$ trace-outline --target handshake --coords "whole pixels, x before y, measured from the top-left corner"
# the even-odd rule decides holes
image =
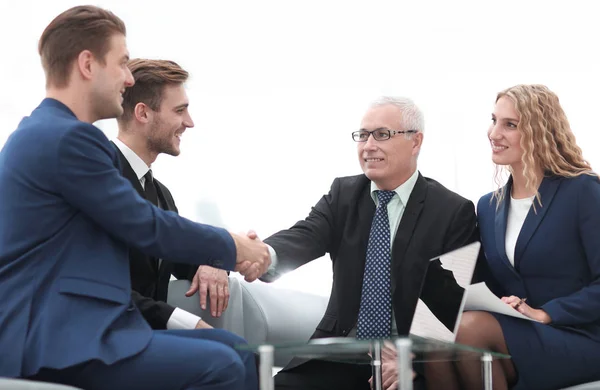
[[[251,230],[245,235],[230,233],[235,243],[237,253],[235,271],[243,275],[248,282],[253,282],[265,273],[271,264],[271,257],[267,245],[260,240],[255,232]]]

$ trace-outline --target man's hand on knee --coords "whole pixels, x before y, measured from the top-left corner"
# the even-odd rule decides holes
[[[204,321],[203,320],[199,320],[196,326],[196,329],[212,329],[213,327]]]

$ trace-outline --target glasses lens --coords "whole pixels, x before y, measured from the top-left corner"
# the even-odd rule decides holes
[[[364,131],[355,131],[357,132],[353,132],[352,134],[354,141],[359,142],[364,142],[368,139],[369,133]]]
[[[385,129],[381,129],[373,132],[373,135],[375,139],[379,141],[382,140],[386,140],[390,138],[390,134],[389,130]]]

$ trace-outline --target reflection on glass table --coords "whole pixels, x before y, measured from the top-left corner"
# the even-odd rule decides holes
[[[412,390],[412,362],[425,362],[469,360],[475,359],[482,361],[485,389],[492,389],[492,374],[491,367],[493,359],[504,359],[510,356],[456,344],[455,342],[467,296],[468,287],[472,282],[480,248],[479,241],[429,260],[421,283],[419,298],[414,310],[410,330],[410,336],[383,339],[363,340],[348,337],[317,339],[295,343],[268,345],[240,346],[239,349],[249,349],[260,354],[260,370],[261,390],[273,390],[272,365],[275,353],[279,356],[315,359],[357,364],[368,364],[373,366],[373,388],[377,390],[381,389],[381,355],[383,344],[389,343],[396,347],[397,355],[399,390]]]
[[[381,349],[384,343],[391,343],[396,347],[399,383],[399,390],[412,390],[412,362],[452,361],[463,360],[481,360],[483,369],[485,389],[492,389],[491,364],[494,359],[506,359],[510,356],[479,349],[454,343],[428,339],[416,336],[400,338],[363,340],[348,337],[316,339],[307,342],[289,343],[274,345],[241,345],[236,347],[241,350],[250,350],[258,353],[260,357],[260,374],[261,390],[274,390],[272,372],[274,353],[280,353],[289,356],[357,364],[369,364],[373,366],[373,380],[374,389],[381,389]]]

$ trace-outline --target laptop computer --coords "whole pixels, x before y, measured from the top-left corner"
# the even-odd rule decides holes
[[[471,283],[479,254],[480,242],[475,242],[468,245],[430,260],[428,264],[426,273],[422,281],[420,295],[412,321],[410,331],[411,335],[434,340],[453,343],[456,337],[467,295],[466,290]]]

